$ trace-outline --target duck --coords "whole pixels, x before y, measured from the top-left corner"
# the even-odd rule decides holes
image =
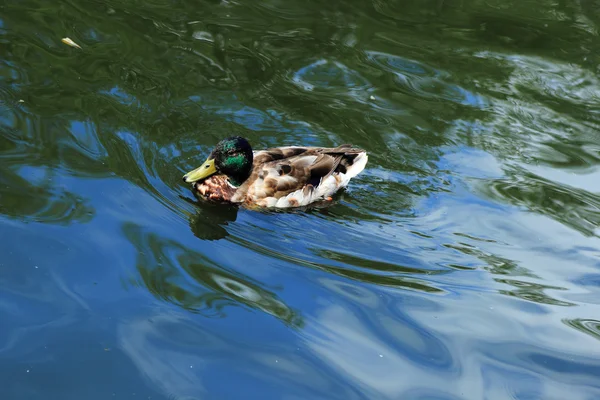
[[[324,147],[290,146],[267,148],[263,150],[253,150],[248,140],[240,136],[232,136],[219,141],[201,166],[186,173],[183,177],[183,181],[191,185],[196,196],[210,201],[240,205],[249,208],[286,208],[307,206],[317,203],[332,201],[332,195],[348,185],[350,180],[364,170],[368,160],[367,151],[348,144],[344,144],[331,148]]]

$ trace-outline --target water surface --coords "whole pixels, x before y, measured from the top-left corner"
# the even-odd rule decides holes
[[[467,0],[342,2],[262,1],[70,1],[10,0],[0,5],[0,388],[3,399],[475,399],[554,399],[587,400],[600,398],[600,56],[600,5],[595,1],[489,1]],[[201,163],[216,142],[227,135],[247,136],[255,148],[297,144],[328,146],[351,143],[369,151],[369,165],[328,208],[296,212],[263,213],[197,203],[180,176]],[[81,49],[60,42],[69,36]]]

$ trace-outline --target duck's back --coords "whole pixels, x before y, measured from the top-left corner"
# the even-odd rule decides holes
[[[365,151],[348,145],[343,145],[335,148],[307,147],[294,146],[273,148],[254,152],[253,170],[250,177],[235,193],[233,201],[264,207],[274,207],[281,208],[303,206],[325,199],[347,185],[350,179],[362,171],[367,163],[368,157]]]

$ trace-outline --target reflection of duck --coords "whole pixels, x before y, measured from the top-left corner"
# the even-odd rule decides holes
[[[329,200],[331,195],[347,185],[350,179],[360,173],[365,167],[368,157],[365,151],[348,145],[342,145],[335,148],[290,146],[272,148],[254,152],[247,140],[241,137],[230,137],[219,142],[202,166],[184,175],[184,181],[192,184],[196,193],[207,199],[229,203],[238,203],[246,206],[271,207],[282,208],[303,206],[324,200]]]
[[[229,234],[225,226],[236,220],[238,209],[232,206],[220,207],[217,210],[215,206],[209,203],[206,203],[196,208],[196,213],[190,217],[190,227],[194,235],[199,238],[205,240],[218,240],[224,238],[229,235]]]

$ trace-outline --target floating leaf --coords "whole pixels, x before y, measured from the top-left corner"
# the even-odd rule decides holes
[[[74,47],[80,49],[82,48],[71,39],[69,38],[62,38],[62,42],[72,47]]]

